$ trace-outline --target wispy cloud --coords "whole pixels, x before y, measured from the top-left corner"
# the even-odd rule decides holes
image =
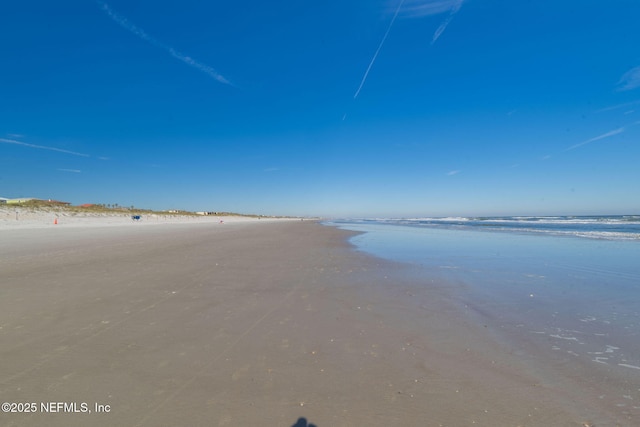
[[[599,109],[594,112],[598,113],[605,112],[623,108],[625,108],[633,106],[640,104],[640,100],[635,100],[637,101],[633,101],[619,104]]]
[[[27,143],[20,141],[10,139],[0,138],[0,143],[10,144],[22,146],[30,148],[45,150],[63,153],[77,156],[86,157],[91,157],[87,154],[62,149],[54,147],[44,146],[33,144]]]
[[[275,167],[268,167],[270,168],[266,168],[262,171],[269,173],[279,171],[279,168]]]
[[[465,0],[407,0],[402,15],[412,17],[423,17],[437,15],[449,12],[455,7],[457,3],[461,3]]]
[[[462,171],[458,170],[454,170],[450,171],[445,175],[450,176],[451,176],[459,174]]]
[[[618,83],[618,91],[624,91],[631,90],[640,87],[640,66],[636,66],[638,67],[633,68],[625,73],[620,79]]]
[[[166,51],[173,57],[194,68],[208,75],[221,83],[225,84],[232,85],[225,77],[220,74],[213,68],[190,57],[179,52],[172,47],[165,44],[150,35],[140,28],[133,24],[126,18],[118,14],[105,2],[98,1],[103,11],[115,22],[141,39],[156,47]]]
[[[447,17],[436,30],[433,36],[431,43],[433,45],[446,29],[455,16],[459,11],[462,6],[464,0],[456,0],[453,5]]]
[[[459,0],[407,0],[407,4],[402,13],[404,15],[419,18],[425,16],[439,15],[450,11],[454,4],[459,2]]]
[[[385,42],[392,27],[405,0],[401,0],[399,4],[396,9],[392,19],[385,33],[368,66],[365,72],[358,88],[355,93],[353,98],[356,99],[365,83],[369,73],[382,47]]]
[[[598,136],[594,137],[582,142],[569,147],[568,148],[564,150],[566,152],[596,141],[611,137],[619,134],[625,131],[625,127],[622,127],[618,128]]]
[[[58,168],[57,170],[59,171],[73,173],[81,173],[81,170],[73,169]]]
[[[448,14],[444,21],[439,26],[434,33],[431,43],[433,45],[443,33],[451,22],[456,14],[459,12],[465,0],[408,0],[406,7],[403,10],[403,16],[414,17],[424,17],[444,14]]]

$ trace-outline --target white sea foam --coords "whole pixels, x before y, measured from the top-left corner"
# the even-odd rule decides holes
[[[617,365],[619,366],[634,369],[640,370],[640,366],[633,365],[620,363]]]
[[[576,337],[571,336],[567,337],[557,334],[548,335],[553,338],[571,341],[575,341],[579,343],[580,343],[579,339]]]
[[[614,350],[619,350],[619,347],[611,346],[612,345],[607,345],[607,350],[606,348],[605,353],[612,353],[616,351]]]
[[[539,217],[533,216],[499,217],[461,217],[457,216],[441,217],[383,218],[357,220],[362,222],[372,221],[389,224],[424,227],[441,227],[457,229],[473,229],[487,231],[527,233],[595,239],[616,240],[640,240],[640,215],[628,215],[626,216],[598,216],[594,217],[554,216]]]

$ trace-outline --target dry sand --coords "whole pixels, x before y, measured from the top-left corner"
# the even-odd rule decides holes
[[[227,223],[167,224],[156,227],[59,227],[0,229],[0,401],[37,404],[36,413],[0,413],[1,426],[293,426],[301,416],[314,426],[584,426],[590,413],[557,390],[544,386],[515,358],[496,346],[482,327],[463,315],[447,288],[406,274],[405,267],[372,258],[353,250],[346,242],[347,232],[306,221],[250,222]],[[75,403],[81,412],[86,404],[91,413],[60,412],[44,414],[42,404]],[[96,413],[94,404],[109,405],[109,412]]]

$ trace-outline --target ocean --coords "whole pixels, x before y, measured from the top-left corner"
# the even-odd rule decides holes
[[[449,287],[451,294],[471,321],[481,322],[500,346],[526,362],[532,372],[548,384],[577,386],[624,419],[640,419],[640,215],[624,216],[589,216],[519,217],[376,219],[341,220],[331,221],[331,225],[361,233],[350,240],[358,249],[379,257],[408,264],[426,288],[435,284]]]

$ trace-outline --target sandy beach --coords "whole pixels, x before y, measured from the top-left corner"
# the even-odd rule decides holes
[[[307,422],[318,427],[341,426],[589,426],[595,409],[565,396],[562,389],[541,383],[516,356],[499,347],[482,326],[463,315],[446,287],[407,273],[406,267],[356,252],[346,241],[351,233],[311,221],[205,220],[147,226],[128,220],[119,226],[69,226],[66,220],[35,227],[0,227],[0,401],[15,403],[8,413],[0,413],[0,426],[304,426]]]

